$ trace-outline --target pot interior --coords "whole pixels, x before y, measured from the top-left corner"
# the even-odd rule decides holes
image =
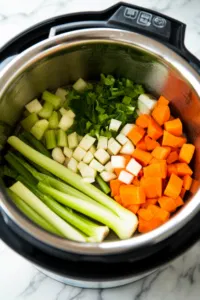
[[[147,91],[156,96],[163,95],[169,100],[174,116],[179,116],[183,122],[185,132],[190,142],[194,144],[196,148],[195,156],[192,163],[192,167],[194,172],[195,183],[191,192],[187,196],[187,200],[191,200],[193,196],[197,191],[199,187],[200,171],[200,105],[199,96],[200,90],[197,90],[191,74],[192,70],[186,62],[184,67],[187,72],[183,72],[181,68],[182,59],[177,63],[177,56],[174,52],[174,64],[173,62],[173,53],[170,52],[170,61],[168,61],[167,47],[162,47],[166,50],[162,53],[158,53],[153,40],[148,39],[149,44],[138,45],[134,39],[130,39],[129,42],[113,40],[111,38],[102,40],[96,38],[91,40],[85,40],[69,43],[66,40],[60,44],[59,40],[54,39],[53,45],[46,47],[45,43],[35,55],[28,58],[27,53],[25,63],[22,63],[23,57],[20,58],[20,64],[14,63],[11,67],[9,83],[5,81],[5,73],[4,75],[3,84],[7,85],[2,94],[0,100],[0,120],[6,122],[14,128],[20,116],[25,104],[37,97],[46,89],[53,91],[57,88],[68,85],[81,77],[86,80],[95,80],[99,78],[100,73],[111,74],[115,76],[125,77],[130,79],[137,83],[143,84]],[[181,209],[187,211],[187,204]]]

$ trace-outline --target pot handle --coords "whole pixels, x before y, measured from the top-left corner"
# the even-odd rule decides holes
[[[188,61],[195,70],[200,74],[200,64],[199,60],[188,51],[184,45],[184,41],[186,25],[183,23],[167,16],[151,10],[141,7],[129,4],[123,3],[119,3],[106,10],[101,12],[98,17],[93,13],[94,19],[87,21],[86,20],[75,22],[71,22],[64,24],[58,25],[51,28],[49,33],[49,37],[52,37],[60,33],[86,28],[113,28],[132,31],[140,33],[149,37],[151,37],[161,42],[176,52]]]
[[[108,19],[108,24],[117,26],[117,28],[129,30],[143,34],[153,38],[164,44],[176,52],[189,62],[189,63],[200,75],[200,61],[191,53],[187,49],[184,44],[185,33],[186,25],[179,21],[162,14],[158,12],[154,11],[144,8],[138,6],[121,3],[117,9],[112,16]]]

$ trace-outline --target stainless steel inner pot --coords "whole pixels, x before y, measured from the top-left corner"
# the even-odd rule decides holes
[[[80,77],[95,80],[101,72],[127,77],[138,83],[142,83],[148,91],[157,96],[161,94],[171,101],[171,106],[175,115],[179,116],[184,123],[186,133],[192,143],[196,146],[196,150],[193,165],[195,182],[184,207],[177,212],[168,222],[152,232],[141,235],[136,235],[130,239],[121,241],[117,240],[107,241],[97,244],[87,244],[74,242],[54,236],[38,227],[21,215],[15,207],[4,197],[0,198],[0,203],[4,216],[9,216],[17,225],[36,239],[56,248],[75,253],[100,255],[119,253],[125,251],[155,244],[170,236],[184,225],[198,212],[200,205],[199,189],[200,167],[200,78],[187,62],[174,52],[157,41],[139,34],[121,30],[96,28],[76,31],[53,37],[35,45],[16,57],[10,64],[6,66],[0,74],[0,120],[7,122],[14,127],[21,114],[24,105],[37,96],[46,89],[53,90],[58,87],[67,85]]]

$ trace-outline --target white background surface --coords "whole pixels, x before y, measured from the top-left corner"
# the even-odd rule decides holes
[[[184,299],[196,300],[200,299],[200,243],[196,244],[186,253],[163,269],[142,280],[126,286],[107,290],[90,290],[70,287],[54,281],[37,271],[31,264],[7,247],[4,243],[0,241],[0,300],[7,300],[81,300],[116,300],[120,299],[127,300],[186,300]],[[48,18],[58,15],[77,11],[100,10],[104,9],[117,2],[114,0],[103,0],[99,1],[91,0],[36,0],[32,1],[24,0],[0,0],[0,47],[10,39],[21,31],[34,24]],[[200,58],[200,0],[141,0],[139,1],[125,1],[127,2],[154,9],[177,19],[187,24],[186,38],[185,41],[186,45],[190,51]]]

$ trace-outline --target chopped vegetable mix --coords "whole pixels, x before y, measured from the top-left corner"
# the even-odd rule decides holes
[[[146,94],[143,87],[125,78],[116,78],[111,75],[101,74],[99,82],[89,83],[80,78],[68,89],[58,88],[55,94],[48,91],[42,93],[41,99],[34,99],[26,105],[22,120],[20,121],[21,129],[18,136],[10,136],[7,141],[11,147],[4,157],[6,164],[0,169],[0,174],[5,181],[9,194],[16,206],[34,222],[46,230],[56,235],[80,242],[102,242],[109,233],[109,229],[113,230],[120,239],[130,238],[137,229],[141,233],[148,232],[164,224],[176,210],[184,204],[185,193],[191,189],[193,180],[192,176],[193,172],[189,165],[195,152],[195,146],[187,142],[181,120],[172,116],[170,110],[169,102],[162,94],[157,101],[152,95]]]

